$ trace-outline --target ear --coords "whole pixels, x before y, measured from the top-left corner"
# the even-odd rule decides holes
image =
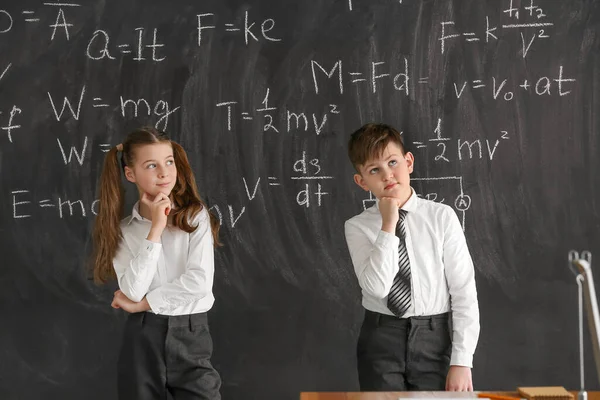
[[[365,191],[369,191],[370,190],[366,184],[361,174],[354,174],[354,182]]]
[[[125,176],[128,181],[134,183],[136,183],[135,175],[133,171],[130,167],[126,166],[125,165],[124,172]]]
[[[414,166],[414,157],[412,153],[411,152],[407,152],[404,156],[405,159],[407,163],[407,166],[409,174],[413,172]]]

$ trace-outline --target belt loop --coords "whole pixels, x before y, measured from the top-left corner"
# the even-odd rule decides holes
[[[433,332],[434,328],[434,320],[433,316],[430,316],[429,323],[430,321],[430,330],[432,330]]]
[[[140,323],[141,326],[144,326],[144,323],[146,315],[147,312],[141,312]]]
[[[380,326],[381,324],[381,316],[383,316],[379,313],[375,313],[375,324],[376,326]]]
[[[194,329],[193,318],[193,314],[189,314],[188,316],[189,328],[190,332],[194,332],[195,328]]]

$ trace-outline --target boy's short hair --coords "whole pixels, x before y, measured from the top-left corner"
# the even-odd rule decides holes
[[[384,150],[390,142],[397,144],[404,156],[406,152],[401,134],[394,128],[385,124],[368,123],[364,125],[352,134],[348,144],[348,155],[356,171],[360,173],[359,166],[363,165],[369,160],[381,156]]]

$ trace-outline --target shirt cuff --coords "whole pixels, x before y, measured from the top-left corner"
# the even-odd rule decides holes
[[[163,244],[154,242],[144,239],[140,249],[139,256],[148,259],[153,260],[157,260],[159,256],[162,245]]]
[[[472,368],[472,364],[473,356],[472,354],[457,352],[458,351],[453,351],[452,353],[450,365],[462,366]]]
[[[146,300],[147,300],[152,312],[156,314],[161,314],[167,311],[168,307],[167,303],[163,299],[160,291],[154,290],[146,294]]]

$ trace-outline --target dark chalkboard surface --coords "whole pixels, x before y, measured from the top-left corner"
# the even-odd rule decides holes
[[[104,153],[135,127],[149,123],[169,132],[188,152],[202,194],[221,221],[224,247],[216,251],[215,305],[209,315],[215,346],[213,362],[222,375],[224,399],[295,399],[301,390],[358,390],[354,348],[363,314],[359,290],[343,236],[343,222],[374,202],[354,184],[345,146],[350,133],[365,122],[382,121],[401,129],[416,159],[414,187],[421,196],[452,205],[461,219],[476,266],[482,329],[473,369],[475,389],[513,389],[517,386],[558,385],[578,389],[577,286],[567,267],[568,250],[589,250],[600,261],[600,2],[591,0],[476,0],[156,1],[83,1],[68,3],[5,0],[0,3],[0,244],[1,255],[0,392],[2,399],[112,399],[116,397],[115,368],[125,314],[109,307],[115,285],[97,287],[88,280],[84,265],[90,250],[90,232],[98,205],[96,186]],[[599,389],[588,340],[586,367],[588,388]],[[128,187],[128,208],[135,199],[135,191]]]

